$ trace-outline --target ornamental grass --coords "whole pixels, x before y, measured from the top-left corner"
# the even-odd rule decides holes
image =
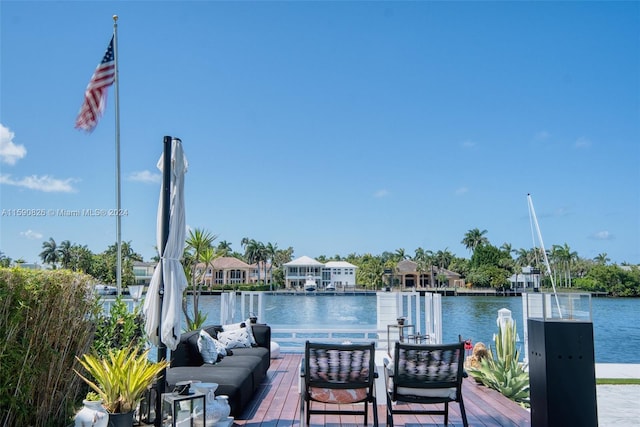
[[[17,268],[0,268],[0,336],[4,337],[0,344],[0,426],[67,426],[76,411],[75,404],[86,394],[86,387],[78,376],[73,374],[73,370],[79,366],[75,356],[86,352],[91,347],[94,325],[93,320],[101,309],[92,291],[94,279],[89,276],[65,270],[36,271]]]

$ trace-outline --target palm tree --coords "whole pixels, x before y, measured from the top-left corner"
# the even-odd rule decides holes
[[[437,276],[436,278],[438,283],[438,287],[440,287],[444,284],[448,285],[448,279],[447,275],[442,272],[440,272]]]
[[[377,290],[379,284],[382,285],[385,265],[384,265],[381,257],[371,255],[367,253],[360,257],[357,264],[358,268],[356,274],[357,283],[361,283],[372,288]]]
[[[423,274],[426,270],[426,253],[424,249],[419,247],[415,250],[415,254],[413,260],[417,264],[418,282],[419,285],[423,285],[420,280]]]
[[[212,274],[210,286],[213,284],[213,261],[217,258],[221,256],[213,247],[209,247],[204,249],[200,256],[199,262],[204,264],[204,269],[201,271],[200,276],[196,282],[206,284],[206,275],[210,267]]]
[[[266,272],[267,264],[265,260],[265,281],[268,277],[270,278],[269,283],[269,287],[271,292],[273,289],[273,280],[272,271],[274,263],[275,263],[276,255],[278,251],[277,243],[273,244],[269,241],[265,247],[265,256],[269,261],[269,276],[267,276],[267,270]]]
[[[192,295],[194,319],[199,316],[199,299],[200,289],[198,281],[199,277],[197,273],[197,266],[203,255],[208,249],[212,248],[213,242],[218,236],[204,229],[198,228],[190,230],[186,242],[186,250],[191,256],[188,264],[184,262],[185,270],[190,270],[193,291]],[[183,310],[188,324],[193,323],[193,321],[189,316],[187,309],[186,299],[183,298]]]
[[[257,281],[260,282],[260,262],[265,261],[266,257],[265,253],[266,253],[264,244],[253,239],[243,238],[242,245],[245,249],[245,253],[244,255],[248,264],[257,264],[257,272],[258,274]]]
[[[11,258],[6,256],[3,252],[0,251],[0,267],[9,267],[11,264],[12,260]]]
[[[60,243],[58,250],[60,260],[61,267],[67,269],[71,267],[72,259],[72,252],[71,250],[72,246],[70,240],[65,240]]]
[[[510,255],[516,251],[512,248],[512,244],[506,242],[501,245],[500,249],[506,253]]]
[[[449,248],[445,248],[445,250],[439,250],[435,255],[435,260],[437,264],[440,269],[447,269],[449,265],[453,259],[453,254],[447,249]]]
[[[92,266],[93,258],[93,253],[89,250],[87,246],[82,246],[75,244],[70,248],[71,266],[70,264],[72,270],[87,273],[91,270]]]
[[[425,250],[420,247],[415,250],[415,255],[413,259],[418,265],[417,269],[420,274],[428,270],[429,274],[429,286],[433,287],[434,283],[434,279],[433,266],[435,261],[435,257],[433,251],[429,250]]]
[[[225,240],[218,242],[217,249],[217,253],[219,253],[221,257],[222,256],[228,256],[232,251],[231,247],[231,243]]]
[[[526,249],[522,248],[515,250],[516,258],[516,264],[520,266],[520,267],[524,267],[528,265],[531,265],[530,255],[530,251]]]
[[[406,253],[404,248],[398,248],[400,249],[396,249],[394,256],[397,262],[407,259],[409,257]]]
[[[558,284],[557,276],[558,274],[558,266],[561,265],[563,256],[561,249],[561,247],[557,245],[553,245],[551,249],[546,250],[549,261],[550,267],[552,269],[553,277],[553,282]]]
[[[594,257],[594,260],[597,264],[602,265],[606,265],[609,261],[610,263],[610,258],[608,258],[607,253],[601,253]]]
[[[470,230],[465,234],[463,239],[461,242],[467,249],[473,252],[477,246],[484,244],[488,244],[489,242],[488,238],[484,236],[487,232],[487,230],[479,230],[478,227]]]
[[[563,246],[557,245],[553,245],[551,251],[552,257],[562,268],[564,283],[565,287],[571,287],[571,265],[573,261],[577,259],[578,255],[577,252],[571,250],[566,242]]]
[[[572,287],[572,268],[575,263],[579,258],[577,251],[571,251],[567,243],[566,244],[565,242],[564,247],[568,254],[567,268],[566,270],[568,277],[568,283],[569,287]]]
[[[135,283],[135,276],[133,273],[133,261],[143,261],[142,256],[134,251],[131,244],[131,241],[121,242],[121,269],[123,285],[131,285]],[[113,277],[117,277],[117,256],[118,258],[117,242],[108,247],[104,254],[106,255],[108,266],[112,273]],[[110,279],[111,282],[114,279]]]
[[[50,237],[49,241],[45,241],[42,245],[43,251],[39,255],[43,263],[49,264],[55,269],[57,264],[60,259],[60,254],[56,243],[54,239]]]
[[[509,243],[506,242],[501,245],[500,250],[505,254],[504,258],[501,258],[498,265],[506,270],[510,273],[514,273],[514,272],[518,273],[521,272],[516,270],[518,266],[517,261],[513,259],[512,254],[516,252],[512,247],[513,246]]]

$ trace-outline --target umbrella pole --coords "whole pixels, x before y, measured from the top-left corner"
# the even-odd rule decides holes
[[[163,169],[163,184],[162,207],[162,227],[161,256],[160,269],[163,265],[163,259],[168,239],[169,229],[170,211],[171,157],[171,148],[172,136],[164,136]],[[159,306],[160,320],[158,324],[158,332],[159,342],[157,354],[157,361],[166,360],[167,352],[166,344],[161,339],[162,310],[163,306],[164,286],[164,280],[163,271],[160,272],[161,284],[159,288]],[[165,391],[166,385],[166,367],[159,375],[157,383],[157,392],[155,414],[155,427],[161,427],[162,423],[162,395]]]

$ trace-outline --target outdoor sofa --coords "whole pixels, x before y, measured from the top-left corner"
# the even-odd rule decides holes
[[[192,331],[182,334],[177,348],[171,352],[171,363],[167,371],[167,382],[168,390],[173,390],[178,382],[193,380],[198,380],[204,383],[218,383],[216,395],[228,395],[231,409],[231,415],[235,417],[239,416],[250,401],[265,377],[270,364],[271,328],[264,324],[250,324],[250,330],[256,343],[247,348],[232,348],[227,351],[228,355],[221,358],[215,363],[205,363],[198,346],[200,331]],[[217,339],[223,330],[222,325],[204,327],[204,330],[213,338]]]

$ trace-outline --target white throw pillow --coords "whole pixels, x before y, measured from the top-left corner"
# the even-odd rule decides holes
[[[228,331],[218,332],[218,339],[227,349],[240,348],[246,348],[251,347],[251,343],[249,337],[248,332],[246,328],[241,328]]]
[[[257,343],[255,339],[251,325],[250,319],[248,319],[244,322],[237,323],[225,325],[222,326],[224,332],[245,328],[246,328],[248,333],[249,339],[251,346],[257,346]]]
[[[214,338],[213,339],[213,340],[219,355],[223,357],[227,356],[226,347],[218,340]]]
[[[224,331],[229,331],[239,329],[245,327],[245,323],[244,322],[240,322],[238,323],[222,325],[223,332]]]
[[[254,336],[251,321],[250,323],[250,319],[247,319],[245,322],[246,328],[248,332],[249,338],[252,346],[257,346],[257,343]]]
[[[218,353],[217,347],[215,341],[205,330],[201,330],[197,342],[198,348],[203,359],[205,363],[213,364],[217,362],[219,351]]]

